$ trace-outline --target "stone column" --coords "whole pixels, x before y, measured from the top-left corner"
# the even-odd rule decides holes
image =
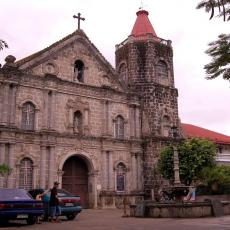
[[[102,131],[104,136],[107,136],[109,132],[109,103],[105,98],[102,102]]]
[[[140,130],[141,132],[140,127],[141,127],[140,124],[140,111],[139,107],[135,106],[135,136],[136,138],[140,138]]]
[[[9,154],[8,158],[9,156],[8,162],[9,166],[12,170],[11,174],[9,175],[7,184],[8,188],[13,188],[14,186],[14,176],[13,178],[14,173],[15,173],[13,169],[14,169],[14,151],[15,145],[14,143],[10,143],[9,146]]]
[[[38,185],[37,181],[38,183],[37,179],[38,181],[38,167],[39,166],[35,165],[33,167],[33,173],[32,177],[33,175],[32,179],[33,177],[32,182],[32,188],[35,189]]]
[[[3,108],[2,113],[2,117],[1,122],[3,125],[7,125],[8,118],[8,114],[9,108],[8,109],[9,101],[9,84],[6,84],[3,90],[4,90],[3,93],[3,102],[2,106]]]
[[[112,136],[114,135],[113,126],[113,120],[111,116],[111,102],[109,101],[107,101],[106,115],[107,119],[107,135]]]
[[[105,114],[104,112],[105,118],[105,125],[104,123],[105,127],[105,134],[108,135],[109,133],[109,119],[110,121],[109,112],[109,101],[106,101],[105,104],[105,112],[104,110]]]
[[[177,146],[173,146],[173,151],[174,155],[173,153],[174,167],[174,185],[179,185],[181,184],[179,170],[179,162],[178,151]]]
[[[102,161],[101,159],[102,165],[102,174],[103,178],[102,183],[102,188],[103,190],[107,190],[108,188],[108,178],[107,174],[108,176],[107,170],[108,166],[107,168],[107,151],[102,151]]]
[[[10,94],[11,92],[10,99],[11,97],[10,104],[10,124],[11,126],[15,126],[15,122],[16,106],[16,96],[17,86],[15,85],[9,89],[11,89],[11,90]]]
[[[93,189],[94,203],[93,208],[96,209],[97,207],[98,200],[97,187],[97,177],[98,173],[96,170],[93,174],[93,179],[92,177],[93,183]]]
[[[142,170],[142,154],[140,151],[137,155],[137,189],[138,191],[142,190],[142,175],[143,177]]]
[[[5,162],[5,144],[4,143],[0,143],[0,164],[6,163]],[[3,188],[4,186],[4,179],[0,174],[0,188]]]
[[[108,184],[109,190],[113,190],[114,188],[114,184],[113,171],[114,173],[113,167],[112,154],[111,150],[109,153],[109,157],[108,168],[109,172],[108,170],[109,175],[108,180],[109,178]]]
[[[3,110],[4,96],[4,87],[3,83],[0,82],[0,112],[1,110],[0,115],[0,125],[1,123],[3,114]]]
[[[130,122],[130,136],[132,139],[135,135],[133,134],[135,133],[134,126],[135,122],[136,122],[134,118],[134,110],[133,106],[130,106],[129,110],[129,114],[130,120],[129,118]]]
[[[133,186],[132,190],[136,190],[137,188],[137,182],[138,184],[137,177],[137,161],[136,157],[137,159],[136,153],[131,153],[132,163],[132,176],[133,184],[132,188]]]
[[[57,176],[58,176],[57,180],[60,184],[60,186],[58,187],[62,188],[62,177],[64,173],[65,172],[60,169],[58,169],[57,172]]]
[[[5,162],[5,154],[6,156],[5,151],[5,144],[4,143],[0,143],[0,164],[6,163]]]
[[[49,150],[50,157],[49,158],[49,162],[48,177],[48,186],[50,189],[53,185],[54,179],[53,181],[54,175],[54,167],[55,163],[54,161],[55,159],[54,154],[54,150],[55,150],[54,146],[51,146]]]
[[[51,117],[50,122],[50,128],[54,130],[55,130],[56,124],[56,103],[57,93],[53,91],[52,93],[51,106],[51,114],[50,119]]]
[[[74,126],[73,121],[74,123],[73,119],[74,120],[73,112],[73,108],[69,108],[69,128],[73,128]]]
[[[46,175],[46,153],[47,149],[46,146],[42,145],[41,148],[40,163],[40,188],[44,188],[45,190],[46,184],[46,177],[45,179]]]
[[[42,117],[42,129],[47,129],[48,125],[48,119],[47,121],[48,113],[48,94],[47,90],[44,89],[43,92],[43,102]]]

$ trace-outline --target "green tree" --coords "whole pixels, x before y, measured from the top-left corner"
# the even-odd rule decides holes
[[[4,40],[0,39],[0,50],[3,50],[3,48],[8,48],[8,45]]]
[[[177,146],[178,150],[179,158],[180,164],[179,162],[180,176],[182,181],[185,182],[191,183],[191,181],[199,178],[202,168],[206,166],[211,166],[215,165],[215,150],[216,150],[215,146],[212,142],[202,139],[195,138],[189,139],[184,141]],[[158,169],[165,179],[172,180],[174,179],[173,160],[173,150],[172,146],[167,146],[162,150],[160,154],[160,158],[158,162]]]
[[[12,170],[8,165],[4,163],[5,164],[1,164],[0,167],[0,174],[3,178],[3,187],[7,186],[6,185],[7,179],[10,174],[11,174]]]
[[[218,186],[221,185],[226,184],[230,184],[230,166],[222,165],[217,165],[213,167],[206,167],[201,170],[200,178],[203,183],[211,187],[212,185],[217,184]]]
[[[203,0],[198,4],[196,8],[198,9],[205,8],[205,11],[209,13],[211,13],[210,18],[211,20],[215,15],[217,11],[217,17],[223,17],[223,20],[226,21],[230,20],[230,1],[228,0]]]
[[[210,48],[206,51],[207,54],[212,57],[212,61],[204,67],[208,75],[207,79],[213,79],[221,75],[223,76],[223,79],[230,80],[230,35],[222,34],[217,38],[220,38],[216,41],[212,41],[214,42],[209,43]]]
[[[212,59],[212,61],[208,64],[204,66],[207,76],[208,74],[207,79],[213,79],[219,76],[223,76],[223,79],[230,80],[230,34],[222,34],[218,36],[218,40],[207,44],[211,47],[205,51]],[[224,21],[229,21],[230,19],[230,1],[228,0],[203,0],[198,4],[196,8],[200,9],[204,8],[206,12],[210,13],[210,19],[212,19],[215,15],[218,17],[222,17]]]

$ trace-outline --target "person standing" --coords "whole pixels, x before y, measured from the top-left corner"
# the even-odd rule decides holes
[[[49,191],[51,191],[49,204],[50,206],[50,210],[51,222],[60,222],[59,215],[60,217],[61,212],[59,204],[59,200],[57,194],[57,189],[59,184],[60,183],[56,181],[55,183],[54,181],[54,185],[53,188]]]
[[[45,191],[42,195],[42,199],[44,212],[43,217],[43,221],[47,221],[49,220],[50,206],[49,208],[50,204],[49,206],[50,196],[47,194],[51,191],[49,190]]]

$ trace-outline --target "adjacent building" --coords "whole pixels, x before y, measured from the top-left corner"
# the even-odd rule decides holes
[[[204,128],[189,124],[181,124],[182,129],[184,137],[187,138],[200,138],[205,139],[211,141],[216,144],[216,161],[221,164],[225,164],[230,165],[230,136],[224,135],[220,133],[215,132]]]

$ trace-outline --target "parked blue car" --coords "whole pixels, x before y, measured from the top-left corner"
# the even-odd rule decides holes
[[[74,195],[63,189],[57,189],[58,196],[60,208],[61,208],[61,216],[66,216],[68,220],[73,220],[82,210],[80,196],[78,196]],[[29,191],[30,195],[35,199],[37,195],[41,194],[46,190],[42,189],[34,189]],[[48,210],[44,210],[44,214],[46,221],[47,219],[48,214],[49,216]],[[48,200],[44,201],[45,202],[49,202],[50,191],[48,194]]]
[[[42,215],[43,213],[43,204],[41,201],[37,201],[32,198],[27,192],[26,190],[22,189],[8,189],[0,188],[0,221],[4,221],[13,220],[17,219],[26,220],[28,224],[34,224],[36,221],[37,217]]]

